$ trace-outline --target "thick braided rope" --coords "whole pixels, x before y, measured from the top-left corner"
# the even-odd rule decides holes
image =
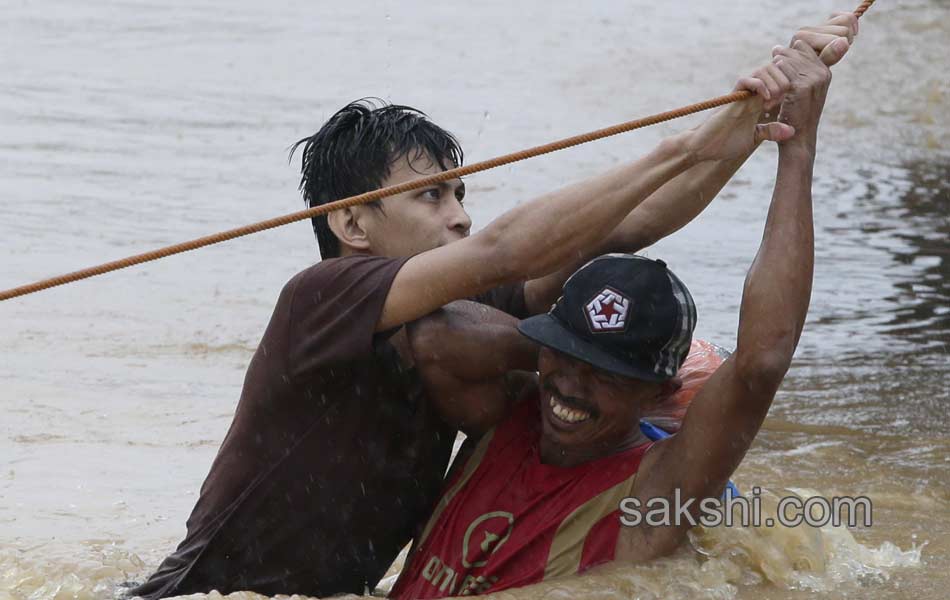
[[[382,188],[319,206],[162,248],[21,286],[0,292],[0,302],[114,271],[289,224],[420,188],[583,144],[678,118],[753,97],[753,92],[742,90],[669,111],[634,120],[479,162],[445,171],[397,185]],[[859,18],[873,4],[875,0],[865,0],[854,12]]]
[[[865,0],[855,9],[854,13],[859,19],[867,11],[870,6],[874,4],[875,0]]]

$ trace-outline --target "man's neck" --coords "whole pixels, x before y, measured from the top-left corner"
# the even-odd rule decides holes
[[[639,424],[630,434],[619,443],[604,447],[596,447],[570,448],[555,444],[542,435],[540,442],[540,456],[542,464],[567,468],[576,466],[620,453],[652,441],[640,431]]]

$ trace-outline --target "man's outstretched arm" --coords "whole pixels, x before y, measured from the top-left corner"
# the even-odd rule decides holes
[[[830,79],[830,72],[810,47],[800,42],[778,53],[778,62],[793,80],[793,88],[784,103],[781,116],[797,128],[798,135],[780,146],[778,174],[763,239],[744,286],[736,351],[713,375],[690,406],[679,434],[657,444],[645,457],[634,492],[644,505],[652,497],[672,498],[677,489],[684,500],[718,496],[725,483],[744,456],[761,425],[794,354],[808,308],[813,272],[813,233],[811,187],[817,126]],[[618,546],[618,558],[640,560],[669,552],[681,542],[689,525],[685,522],[679,527],[641,527],[624,531]],[[846,41],[839,46],[841,57],[848,50]],[[698,503],[693,506],[693,515],[698,513]]]
[[[556,299],[564,282],[578,268],[594,257],[611,252],[631,253],[640,251],[679,230],[693,220],[710,204],[758,146],[756,145],[743,154],[733,158],[697,164],[665,184],[636,207],[613,231],[609,236],[594,247],[588,249],[561,270],[543,278],[527,282],[525,288],[525,297],[528,310],[533,313],[545,312]],[[747,127],[740,119],[760,119],[777,110],[784,94],[789,88],[790,83],[786,75],[772,63],[753,72],[751,77],[741,81],[737,88],[754,89],[764,101],[760,111],[743,115],[733,112],[732,117],[740,120],[736,125]],[[857,31],[857,17],[851,12],[835,14],[821,26],[800,28],[793,36],[792,43],[801,40],[809,44],[827,65],[837,60],[837,54],[825,50],[831,42],[842,37],[852,41]],[[711,118],[722,118],[725,110]]]

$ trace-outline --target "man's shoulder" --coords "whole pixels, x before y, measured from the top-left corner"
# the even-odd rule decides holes
[[[378,270],[389,265],[402,264],[407,259],[370,255],[353,255],[349,256],[324,259],[300,271],[290,278],[284,287],[292,287],[303,281],[315,279],[332,279],[348,273],[358,273],[363,274],[368,271]]]
[[[280,295],[275,313],[283,333],[292,369],[296,374],[311,373],[328,365],[368,359],[373,355],[375,328],[393,280],[406,259],[362,255],[326,259],[299,272],[286,283]]]
[[[281,294],[281,298],[290,298],[298,288],[314,290],[321,295],[325,291],[330,291],[337,286],[349,286],[359,282],[368,285],[387,283],[407,259],[368,255],[353,255],[349,256],[324,259],[298,272],[284,284]]]

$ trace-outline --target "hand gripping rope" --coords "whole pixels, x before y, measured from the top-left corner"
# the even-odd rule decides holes
[[[487,170],[645,127],[750,98],[755,93],[742,90],[676,109],[560,140],[464,166],[455,168],[397,185],[382,188],[315,207],[140,254],[25,285],[0,292],[0,301],[6,300],[147,262],[308,219],[342,209],[368,203],[386,197]],[[853,13],[860,18],[876,0],[864,0]]]

